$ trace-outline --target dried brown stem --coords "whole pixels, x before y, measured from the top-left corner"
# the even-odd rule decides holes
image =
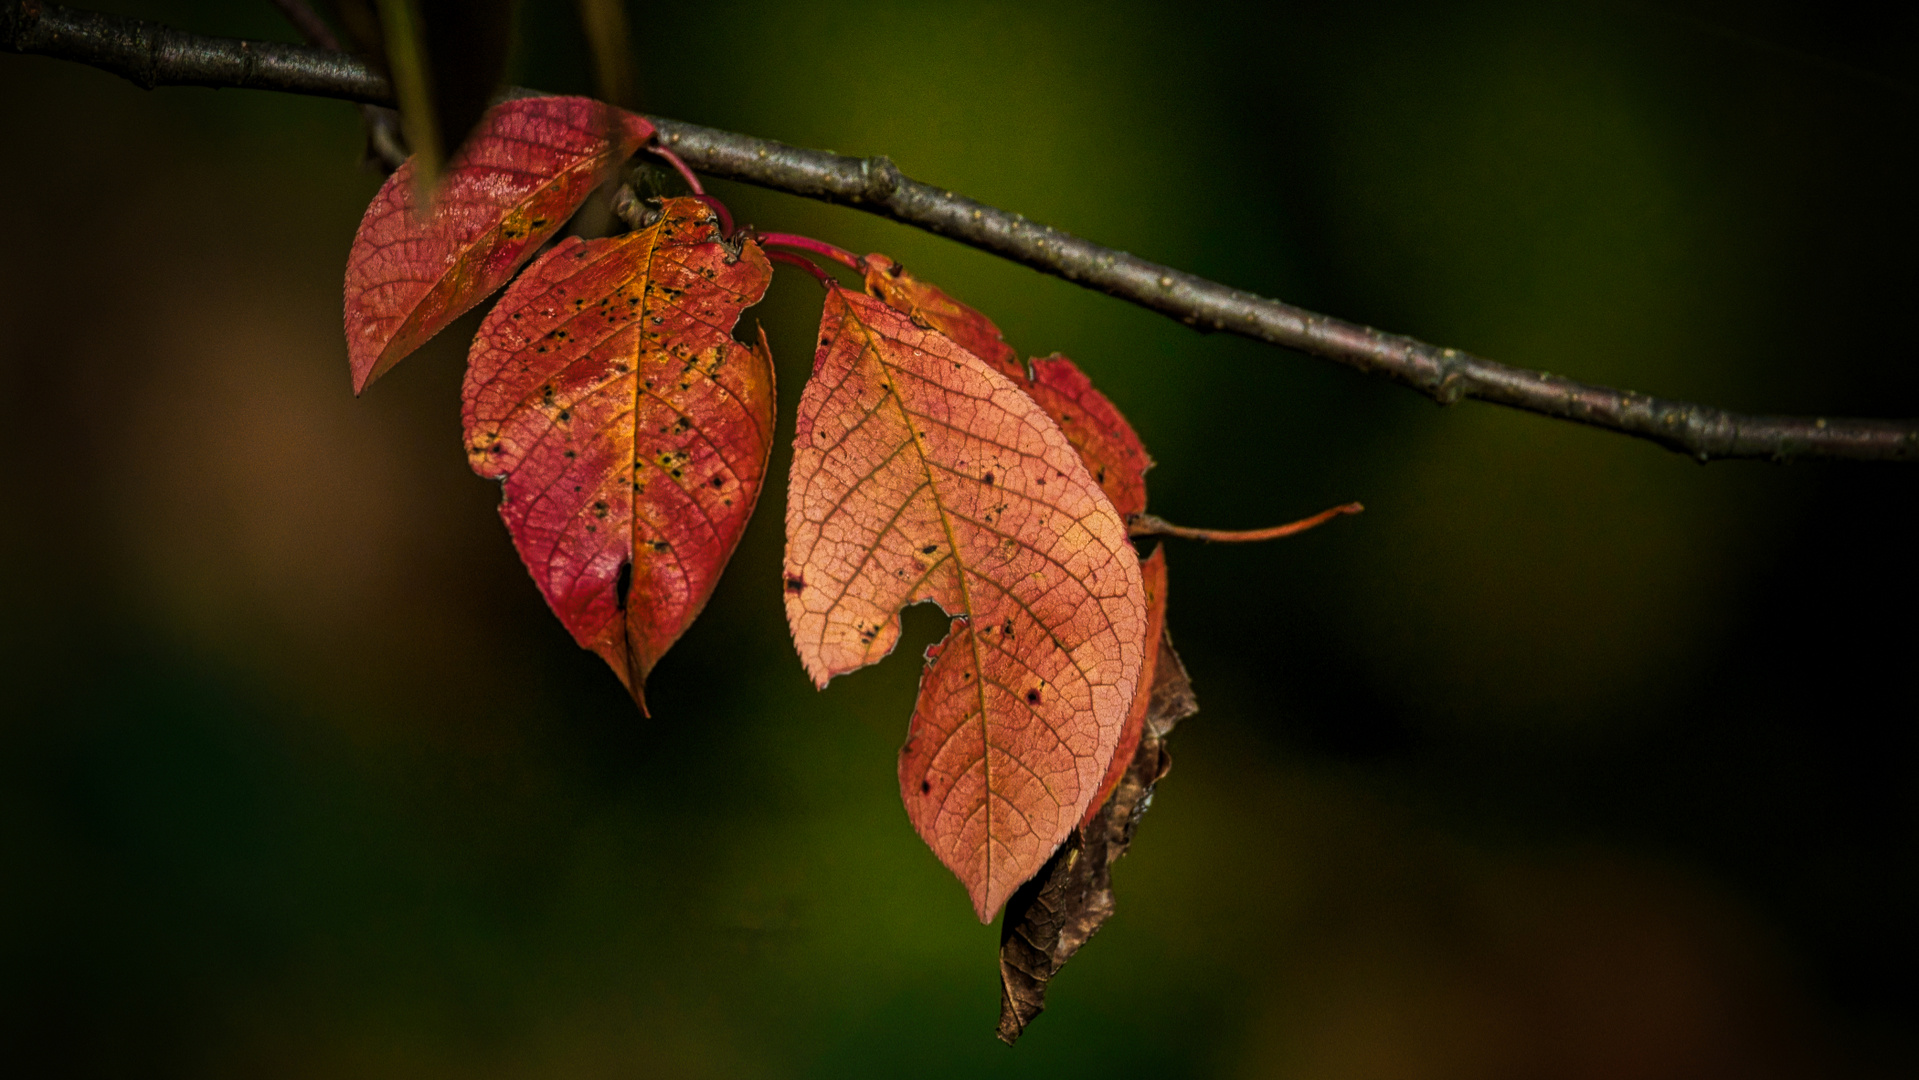
[[[1322,357],[1408,385],[1445,405],[1472,398],[1641,438],[1703,461],[1732,458],[1919,461],[1919,419],[1863,419],[1739,414],[1700,404],[1668,400],[1511,366],[1316,313],[1135,257],[906,177],[887,157],[853,158],[651,116],[662,141],[699,171],[819,200],[849,205],[953,239],[1162,313],[1202,331],[1220,330]],[[310,47],[200,36],[129,18],[80,11],[33,0],[0,0],[0,50],[65,58],[110,70],[146,87],[185,85],[271,89],[381,105],[392,104],[391,86],[359,59]]]
[[[1259,529],[1243,530],[1223,530],[1177,526],[1151,514],[1136,515],[1128,521],[1129,535],[1137,537],[1155,536],[1218,542],[1256,542],[1284,538],[1312,529],[1338,516],[1362,513],[1364,508],[1358,501],[1331,508],[1306,518],[1286,524]]]

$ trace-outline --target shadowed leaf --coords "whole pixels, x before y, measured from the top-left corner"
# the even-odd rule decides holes
[[[589,47],[596,92],[600,99],[627,108],[636,108],[638,104],[631,41],[625,0],[579,0],[580,22]]]
[[[511,286],[484,322],[472,350],[463,394],[465,443],[475,472],[505,481],[501,511],[517,548],[550,606],[582,646],[600,653],[642,705],[645,676],[702,610],[746,525],[764,481],[773,423],[773,371],[763,336],[755,349],[730,337],[742,310],[760,300],[771,277],[770,263],[751,240],[733,248],[720,238],[714,211],[696,199],[670,199],[656,224],[625,236],[587,241],[572,237],[553,247]]]
[[[412,189],[421,205],[430,204],[446,154],[427,53],[422,15],[415,0],[377,0],[382,37],[382,54],[391,81],[405,139],[414,152],[410,160]]]
[[[1149,806],[1154,786],[1171,768],[1164,742],[1175,724],[1198,711],[1187,674],[1162,623],[1153,675],[1137,745],[1111,794],[1091,819],[1073,833],[1035,879],[1025,885],[1009,902],[1001,936],[1002,1009],[997,1035],[1010,1045],[1044,1008],[1047,984],[1116,909],[1111,882],[1111,865],[1127,851],[1139,820]]]
[[[405,133],[416,155],[416,182],[423,192],[434,190],[440,165],[474,132],[494,95],[502,88],[513,37],[516,0],[378,0],[384,60],[393,83]]]
[[[817,685],[886,656],[897,642],[901,607],[930,599],[954,617],[948,637],[931,651],[900,765],[902,795],[916,830],[965,884],[981,921],[989,921],[1013,890],[1036,871],[1084,813],[1104,776],[1131,706],[1144,662],[1146,615],[1139,565],[1117,514],[1052,420],[999,370],[882,302],[829,285],[815,366],[800,403],[787,513],[786,606],[798,653]]]
[[[502,104],[489,114],[483,128],[449,167],[429,218],[418,212],[410,162],[391,175],[368,207],[349,255],[345,289],[345,323],[355,394],[453,320],[500,287],[567,219],[594,189],[607,169],[624,160],[654,133],[647,121],[585,98],[526,98]],[[608,127],[621,133],[617,145],[608,145]]]

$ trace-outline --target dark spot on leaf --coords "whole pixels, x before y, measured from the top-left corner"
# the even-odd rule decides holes
[[[724,477],[715,475],[710,482],[711,486],[717,489],[724,487]]]
[[[931,787],[930,781],[923,780],[920,786],[920,790],[922,794],[930,793]]]
[[[1041,698],[1040,691],[1036,688],[1029,690],[1026,695],[1026,699],[1029,704],[1037,704]]]
[[[786,591],[797,594],[803,590],[805,584],[802,577],[788,575],[785,580]]]
[[[995,475],[989,472],[983,475],[982,479],[983,483],[990,486],[995,483]]]

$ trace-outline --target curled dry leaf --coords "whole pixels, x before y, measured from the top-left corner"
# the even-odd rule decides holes
[[[751,240],[734,247],[720,238],[714,211],[695,198],[667,199],[658,223],[622,237],[557,244],[514,283],[486,319],[472,349],[464,390],[464,432],[473,469],[506,482],[501,512],[524,561],[551,607],[582,646],[600,653],[643,706],[643,681],[660,657],[698,616],[740,538],[762,487],[773,425],[773,368],[762,336],[756,349],[730,336],[742,310],[760,300],[771,278],[770,263]]]
[[[929,599],[955,617],[947,638],[932,651],[900,765],[902,795],[916,830],[966,886],[981,921],[989,921],[1015,888],[1034,874],[1084,814],[1111,762],[1144,666],[1146,611],[1139,566],[1119,517],[1054,422],[997,368],[883,303],[829,285],[816,364],[800,403],[787,513],[786,607],[798,652],[817,685],[887,656],[898,639],[900,608]]]
[[[1139,820],[1149,806],[1155,785],[1171,767],[1164,742],[1175,725],[1198,710],[1184,666],[1162,621],[1152,679],[1148,685],[1139,740],[1110,796],[1090,819],[1076,830],[1037,876],[1010,900],[1001,935],[1002,1008],[997,1033],[1002,1041],[1012,1044],[1044,1007],[1048,983],[1115,910],[1110,867],[1128,849]],[[1162,563],[1160,605],[1164,602]]]
[[[653,128],[645,119],[581,97],[540,97],[509,101],[493,108],[445,172],[429,216],[417,205],[411,160],[389,177],[368,207],[349,254],[345,288],[345,322],[354,390],[356,394],[460,315],[503,285],[567,220],[611,169],[653,136]]]

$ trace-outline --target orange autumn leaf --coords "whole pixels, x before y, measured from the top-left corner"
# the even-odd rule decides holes
[[[366,210],[349,255],[345,288],[345,323],[354,392],[358,394],[400,360],[498,288],[560,228],[612,168],[652,137],[653,126],[642,118],[582,97],[535,97],[505,102],[493,108],[445,171],[428,214],[418,206],[411,159],[390,176]]]
[[[967,888],[978,916],[988,922],[1018,885],[1033,875],[1081,818],[1107,772],[1144,668],[1147,614],[1139,566],[1117,513],[1053,421],[999,370],[880,301],[829,286],[814,371],[800,402],[787,510],[786,608],[798,653],[818,686],[889,654],[900,633],[899,610],[929,599],[954,618],[946,639],[932,651],[899,767],[903,799],[917,831]]]
[[[512,285],[483,323],[470,356],[464,391],[464,432],[474,471],[505,481],[501,511],[519,552],[554,612],[582,646],[600,653],[641,704],[645,676],[702,610],[746,525],[764,481],[773,424],[773,370],[763,337],[754,349],[730,337],[742,310],[760,300],[771,278],[771,265],[751,240],[733,248],[719,237],[715,212],[697,199],[666,199],[660,221],[638,232],[590,242],[571,237],[549,251]]]
[[[1144,513],[1147,505],[1145,473],[1153,464],[1137,434],[1119,410],[1071,360],[1057,354],[1032,361],[1030,376],[998,329],[984,314],[950,296],[937,286],[921,280],[884,255],[872,253],[859,260],[867,290],[920,326],[938,330],[1009,377],[1052,417],[1123,519]],[[1097,795],[1085,813],[1090,822],[1119,781],[1139,744],[1141,723],[1149,705],[1155,649],[1150,651],[1118,750]],[[1148,641],[1159,638],[1164,618],[1165,554],[1161,546],[1142,565],[1149,615]]]

